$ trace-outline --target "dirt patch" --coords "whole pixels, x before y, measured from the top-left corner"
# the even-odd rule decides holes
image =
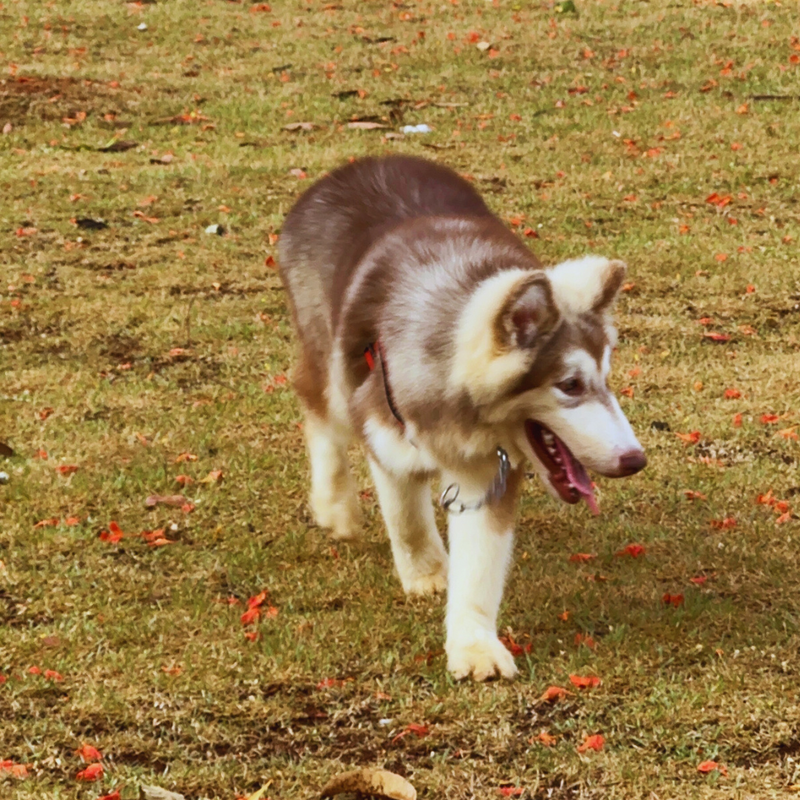
[[[44,119],[60,119],[79,112],[89,113],[102,105],[106,105],[105,101],[116,96],[115,90],[106,84],[85,79],[81,80],[75,78],[46,76],[41,77],[21,76],[0,80],[0,120],[9,121],[19,124],[28,116],[35,116]],[[104,110],[112,111],[110,107]]]

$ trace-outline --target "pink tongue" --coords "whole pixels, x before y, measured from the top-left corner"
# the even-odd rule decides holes
[[[555,437],[560,454],[569,480],[583,498],[594,515],[599,515],[600,512],[596,500],[590,479],[583,465],[578,461],[575,458],[566,446],[558,437]]]

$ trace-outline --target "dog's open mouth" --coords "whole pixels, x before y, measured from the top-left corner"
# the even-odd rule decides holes
[[[593,514],[600,514],[589,475],[583,465],[572,453],[564,442],[547,427],[529,418],[525,423],[526,436],[537,457],[548,471],[551,484],[563,501],[572,504],[578,503],[583,497]]]

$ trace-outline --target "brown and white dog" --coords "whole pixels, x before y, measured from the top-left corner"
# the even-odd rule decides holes
[[[490,211],[469,183],[447,168],[416,158],[400,156],[356,161],[329,174],[304,193],[286,218],[280,238],[280,271],[291,301],[301,351],[294,381],[306,413],[305,431],[311,466],[311,507],[318,523],[339,538],[355,536],[362,521],[346,450],[355,433],[365,446],[401,583],[408,594],[424,594],[449,589],[446,619],[448,668],[458,677],[512,676],[517,672],[512,656],[496,636],[496,621],[511,553],[517,497],[525,463],[530,460],[552,495],[570,504],[585,499],[594,512],[597,508],[587,468],[609,477],[629,476],[646,466],[645,455],[607,382],[616,335],[609,313],[626,271],[623,263],[592,255],[546,269]],[[428,482],[440,476],[450,499],[449,558],[435,523]]]

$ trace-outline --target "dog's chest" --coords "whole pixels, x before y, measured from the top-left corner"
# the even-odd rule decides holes
[[[366,419],[363,430],[367,445],[374,456],[386,469],[396,473],[435,473],[440,468],[433,456],[424,449],[416,445],[413,440],[413,431],[405,431],[398,425],[387,426],[373,417]]]

